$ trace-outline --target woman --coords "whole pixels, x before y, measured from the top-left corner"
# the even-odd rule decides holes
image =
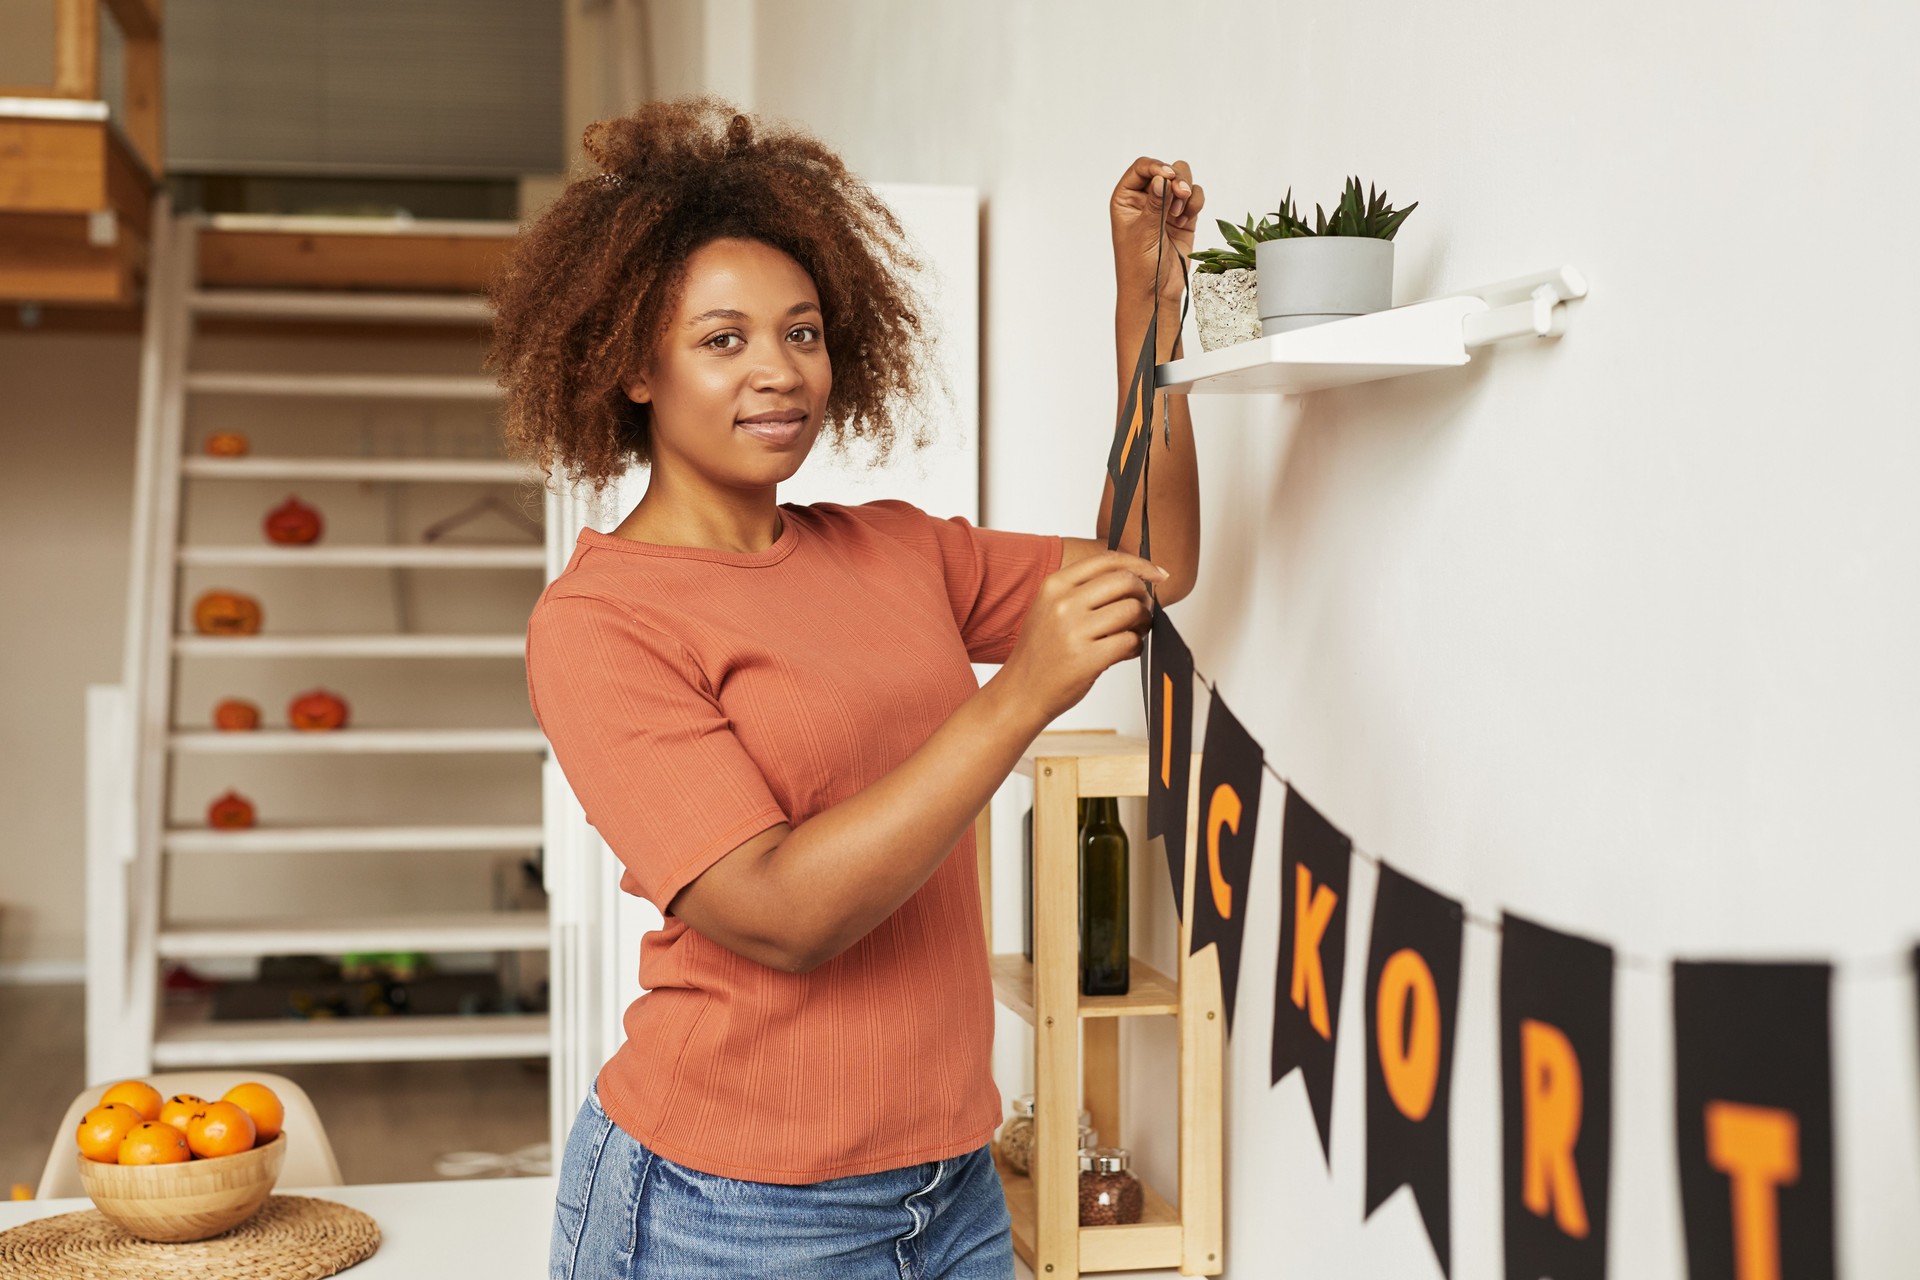
[[[919,314],[902,274],[915,265],[887,208],[820,143],[795,129],[768,129],[710,99],[653,104],[588,130],[587,148],[606,173],[573,184],[522,238],[497,287],[492,363],[509,392],[508,438],[517,451],[601,487],[632,462],[651,467],[646,495],[610,534],[588,529],[530,616],[527,655],[532,706],[586,814],[624,864],[622,887],[657,904],[665,923],[641,944],[641,996],[625,1014],[626,1042],[596,1076],[562,1159],[551,1251],[554,1277],[1005,1277],[1012,1274],[1008,1214],[987,1144],[1002,1115],[989,1064],[993,1016],[970,824],[1039,730],[1082,697],[1101,670],[1138,654],[1151,581],[1165,603],[1190,589],[1199,542],[1192,445],[1183,407],[1172,411],[1173,443],[1152,477],[1163,569],[1095,540],[994,532],[895,502],[801,506],[775,500],[822,433],[891,445],[901,405],[923,388]],[[1169,244],[1187,253],[1203,196],[1185,169],[1141,158],[1112,196],[1121,365],[1130,370],[1150,312],[1163,189]],[[1159,298],[1170,352],[1181,286],[1170,252]],[[983,689],[968,663],[1003,664]]]

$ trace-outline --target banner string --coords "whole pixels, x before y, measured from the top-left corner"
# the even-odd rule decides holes
[[[1157,322],[1167,206],[1172,180],[1163,180],[1149,323],[1144,342],[1150,347],[1136,364],[1137,371],[1144,365],[1144,385],[1133,388],[1141,397],[1158,396],[1164,447],[1171,448],[1170,393],[1158,393],[1154,373],[1158,361]],[[1920,950],[1833,959],[1835,971],[1844,966],[1852,978],[1908,978],[1920,967]],[[1150,475],[1154,416],[1150,399],[1143,410],[1145,446],[1139,488],[1141,530],[1137,555],[1150,559]],[[1656,957],[1623,951],[1609,944],[1616,967],[1634,971],[1665,972],[1667,964]],[[1497,936],[1503,932],[1499,920],[1475,912],[1455,898],[1464,923]],[[1187,256],[1175,248],[1182,275],[1182,300],[1175,342],[1183,331],[1191,298]],[[1298,790],[1290,779],[1268,762],[1262,747],[1261,768],[1290,793]],[[1351,854],[1377,870],[1387,860],[1362,848],[1348,837]],[[1211,694],[1219,695],[1218,685],[1194,664],[1194,674]],[[1147,584],[1155,613],[1161,610],[1154,584]],[[1117,432],[1128,428],[1125,409]],[[1142,651],[1143,679],[1147,655]],[[1124,527],[1126,512],[1119,516]]]

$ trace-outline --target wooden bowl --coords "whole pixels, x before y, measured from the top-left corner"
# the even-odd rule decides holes
[[[249,1218],[265,1203],[282,1169],[286,1144],[284,1133],[246,1152],[173,1164],[129,1166],[96,1162],[76,1154],[85,1191],[102,1214],[134,1236],[150,1241],[172,1243],[201,1240],[223,1233]]]

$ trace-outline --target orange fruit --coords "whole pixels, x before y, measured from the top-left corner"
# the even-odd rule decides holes
[[[132,1128],[120,1144],[117,1162],[121,1165],[147,1165],[189,1162],[192,1156],[185,1134],[170,1124],[162,1121],[143,1121]]]
[[[251,1150],[255,1140],[255,1125],[249,1113],[233,1102],[223,1100],[210,1103],[190,1116],[186,1129],[187,1142],[194,1157],[209,1158],[237,1154]]]
[[[178,1094],[169,1098],[162,1104],[158,1118],[160,1122],[174,1126],[184,1134],[189,1117],[196,1111],[206,1107],[207,1100],[197,1095],[189,1094]]]
[[[255,1082],[244,1082],[229,1089],[222,1096],[223,1101],[234,1103],[248,1114],[254,1123],[257,1143],[265,1144],[281,1132],[284,1119],[284,1107],[277,1095],[269,1086]]]
[[[87,1159],[104,1163],[117,1163],[120,1145],[130,1130],[146,1121],[134,1108],[123,1102],[113,1102],[95,1106],[85,1113],[77,1129],[78,1150]]]
[[[136,1079],[122,1081],[111,1086],[105,1091],[96,1105],[105,1105],[116,1102],[122,1103],[132,1108],[145,1120],[158,1120],[163,1100],[162,1095],[151,1085]]]

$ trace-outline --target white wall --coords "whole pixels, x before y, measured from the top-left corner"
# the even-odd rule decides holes
[[[1909,5],[1541,4],[1062,3],[758,5],[755,106],[810,124],[872,180],[974,183],[986,194],[986,515],[1000,527],[1089,534],[1113,406],[1106,195],[1136,154],[1188,159],[1220,216],[1271,208],[1286,187],[1325,202],[1351,171],[1421,205],[1398,237],[1399,301],[1570,261],[1593,282],[1564,341],[1502,348],[1467,368],[1305,399],[1195,398],[1207,517],[1203,580],[1175,617],[1274,762],[1361,844],[1489,915],[1508,907],[1642,954],[1842,957],[1835,1001],[1841,1267],[1852,1276],[1907,1274],[1920,1247],[1920,1138],[1911,990],[1894,966],[1844,962],[1889,954],[1920,933],[1920,875],[1905,850],[1920,759],[1920,503],[1910,289],[1917,249],[1898,221],[1915,199],[1920,11]],[[1264,812],[1230,1076],[1229,1275],[1436,1275],[1411,1203],[1402,1195],[1363,1227],[1359,1000],[1373,873],[1357,865],[1330,1179],[1298,1083],[1267,1086],[1279,809]],[[1669,1002],[1657,967],[1619,976],[1613,1275],[1683,1274],[1671,1136]],[[1454,1276],[1500,1274],[1494,940],[1469,932],[1454,1109]],[[1131,674],[1105,682],[1076,718],[1138,728]]]

